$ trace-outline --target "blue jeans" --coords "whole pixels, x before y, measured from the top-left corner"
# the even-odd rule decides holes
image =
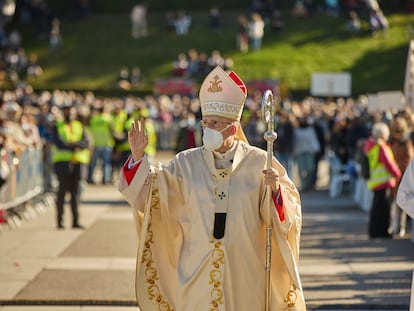
[[[286,170],[289,177],[292,178],[293,176],[293,170],[294,160],[292,155],[286,153],[282,153],[276,152],[276,157],[278,161],[283,165]]]
[[[314,154],[306,152],[296,155],[296,162],[298,167],[298,171],[301,183],[301,190],[304,191],[311,190],[312,186],[312,180],[314,176],[315,167],[315,163]]]
[[[253,51],[256,51],[261,49],[262,43],[262,38],[251,38],[251,46]]]
[[[103,185],[111,182],[112,175],[111,177],[112,171],[111,158],[112,150],[113,148],[108,146],[104,146],[102,147],[95,147],[93,153],[89,169],[87,181],[89,183],[93,183],[93,178],[97,163],[99,159],[102,161],[102,170],[103,172],[102,181]]]

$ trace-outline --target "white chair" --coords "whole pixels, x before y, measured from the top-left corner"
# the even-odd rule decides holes
[[[364,181],[361,185],[361,193],[362,193],[360,201],[360,206],[365,212],[369,212],[371,208],[373,197],[373,192],[369,189],[365,180]]]
[[[352,195],[354,202],[360,205],[362,200],[363,195],[362,190],[363,185],[365,182],[359,175],[355,182],[355,188],[352,194]]]
[[[329,193],[331,198],[335,198],[342,194],[343,191],[344,183],[351,181],[351,176],[347,171],[347,167],[341,163],[339,159],[335,156],[331,156],[329,160],[330,166],[330,174]]]

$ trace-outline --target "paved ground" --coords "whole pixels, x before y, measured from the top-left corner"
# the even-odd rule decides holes
[[[86,230],[55,230],[55,212],[53,207],[38,208],[36,213],[26,214],[26,219],[18,228],[0,227],[0,311],[50,311],[137,310],[134,294],[134,275],[137,241],[131,211],[118,192],[116,186],[85,186],[81,209],[81,220]],[[414,258],[414,245],[410,240],[410,233],[404,238],[384,240],[368,240],[366,233],[368,215],[353,203],[349,193],[335,199],[330,199],[326,190],[302,193],[303,207],[303,227],[300,269],[306,299],[310,310],[351,310],[355,311],[370,310],[408,310]],[[70,224],[70,212],[68,206],[65,219],[66,225]]]

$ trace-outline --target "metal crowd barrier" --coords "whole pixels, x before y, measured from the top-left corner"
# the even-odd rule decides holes
[[[29,201],[39,195],[43,193],[43,169],[42,150],[39,148],[34,148],[30,149],[26,149],[18,158],[19,162],[17,166],[13,164],[14,155],[9,154],[8,158],[10,173],[6,182],[0,190],[0,210],[7,210],[21,205]]]

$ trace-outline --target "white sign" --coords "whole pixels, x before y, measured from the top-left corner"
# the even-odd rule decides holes
[[[378,109],[378,95],[376,94],[367,94],[368,99],[368,103],[367,108],[368,112],[371,113],[376,112]]]
[[[382,110],[388,110],[392,111],[393,110],[397,111],[404,108],[405,104],[404,97],[401,91],[391,91],[387,92],[378,92],[378,107]]]
[[[313,73],[311,81],[311,94],[314,96],[351,96],[351,74],[346,72],[342,73]]]
[[[383,92],[379,92],[376,94],[368,94],[368,112],[385,111],[396,111],[401,110],[405,108],[405,100],[403,95],[401,91],[387,91]]]

